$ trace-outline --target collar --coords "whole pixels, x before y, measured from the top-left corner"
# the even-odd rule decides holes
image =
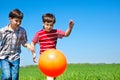
[[[20,28],[19,26],[16,30],[12,31],[9,29],[9,25],[8,24],[5,28],[5,31],[15,32],[20,30]]]

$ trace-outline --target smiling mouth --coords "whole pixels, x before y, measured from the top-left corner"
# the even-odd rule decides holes
[[[47,31],[51,31],[51,29],[46,29]]]
[[[50,32],[52,30],[50,29],[46,29],[47,32]]]

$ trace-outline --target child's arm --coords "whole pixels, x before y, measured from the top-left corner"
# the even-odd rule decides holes
[[[35,49],[32,43],[31,44],[25,43],[26,44],[22,45],[32,52],[33,60],[36,64],[36,58]]]
[[[72,30],[74,23],[72,20],[70,20],[68,29],[65,31],[65,37],[68,37],[70,34]]]
[[[33,52],[34,50],[30,44],[26,43],[24,43],[23,46],[27,48],[29,50]]]
[[[31,44],[31,45],[34,50],[33,52],[32,50],[33,60],[35,63],[37,62],[36,59],[35,47],[35,45],[32,41]]]

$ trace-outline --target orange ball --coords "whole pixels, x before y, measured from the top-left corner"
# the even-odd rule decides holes
[[[50,49],[45,51],[40,55],[38,62],[38,66],[40,70],[43,74],[47,76],[56,77],[62,74],[65,70],[67,66],[67,62],[66,58],[62,52],[58,50],[54,49]]]

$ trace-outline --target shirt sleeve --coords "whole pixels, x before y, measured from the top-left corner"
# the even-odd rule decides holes
[[[0,28],[0,42],[2,39],[2,32]]]
[[[58,38],[63,38],[65,36],[65,32],[61,30],[58,30],[57,28]]]
[[[28,41],[26,31],[24,29],[22,36],[22,44],[28,43],[26,42]]]
[[[34,36],[32,40],[32,42],[36,44],[38,41],[38,31]]]
[[[2,27],[4,28],[0,28],[0,41],[2,41],[2,37],[4,32],[5,32],[5,28],[7,27]]]

